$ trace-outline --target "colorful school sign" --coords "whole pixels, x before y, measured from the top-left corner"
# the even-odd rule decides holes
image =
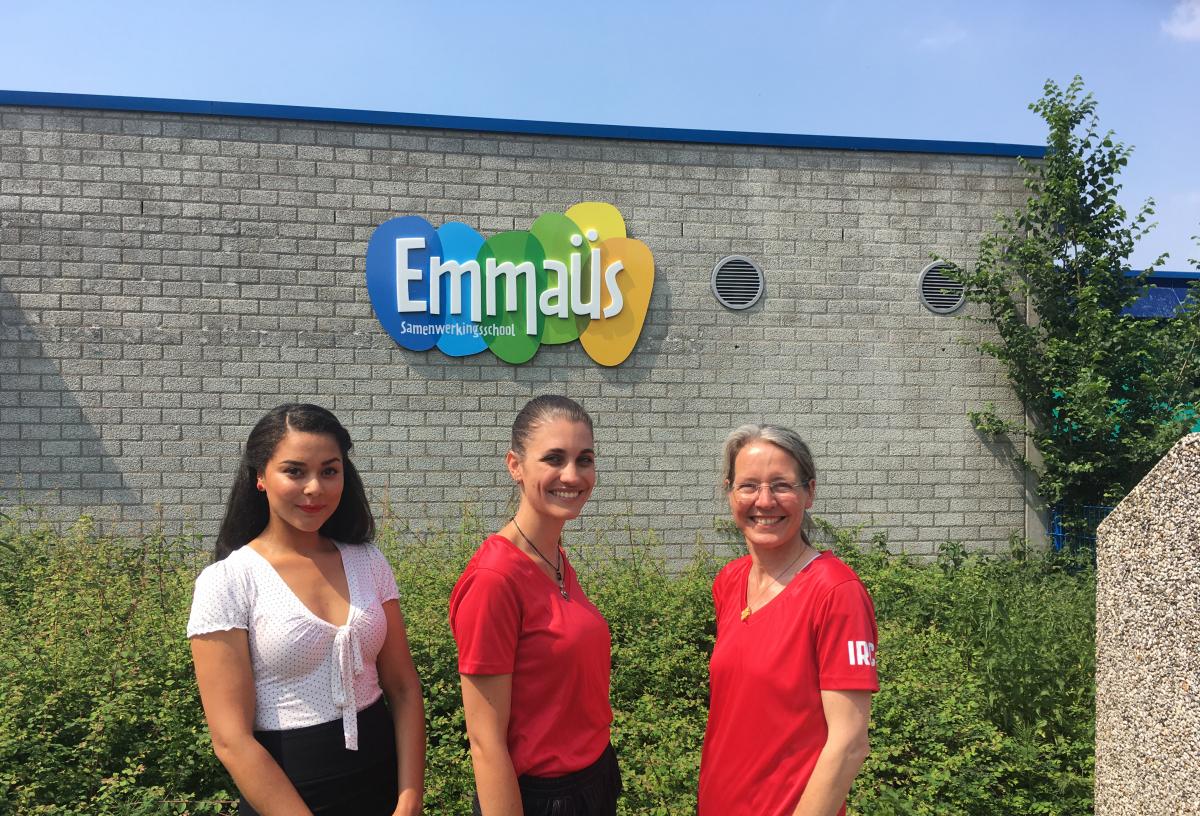
[[[652,254],[644,243],[627,237],[623,216],[607,203],[587,202],[540,216],[527,231],[502,232],[488,239],[463,222],[449,222],[436,229],[421,216],[396,217],[377,226],[367,248],[366,275],[369,297],[381,325],[401,347],[418,352],[436,347],[448,356],[462,357],[488,350],[503,361],[516,365],[530,360],[543,344],[563,344],[578,340],[588,355],[600,365],[617,366],[627,358],[638,340],[648,309],[655,273]]]

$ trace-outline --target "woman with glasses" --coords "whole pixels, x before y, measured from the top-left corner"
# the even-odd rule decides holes
[[[790,429],[769,425],[745,425],[732,432],[724,443],[724,484],[734,522],[744,538],[749,554],[724,566],[712,585],[718,633],[710,665],[710,708],[701,761],[698,804],[699,816],[832,816],[844,814],[846,795],[866,756],[871,693],[879,690],[875,666],[876,626],[872,602],[855,573],[831,553],[818,551],[810,544],[808,510],[812,507],[816,485],[812,456],[804,442]]]

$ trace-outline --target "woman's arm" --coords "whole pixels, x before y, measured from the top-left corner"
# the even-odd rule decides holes
[[[253,736],[255,693],[246,629],[231,629],[192,637],[191,646],[201,700],[216,755],[229,772],[243,796],[263,816],[311,816],[311,812],[277,763]]]
[[[477,790],[483,816],[522,816],[523,809],[515,772],[507,745],[507,734],[510,712],[512,674],[498,675],[460,675],[466,723]]]
[[[792,816],[835,816],[847,796],[852,782],[868,755],[868,728],[872,693],[865,691],[845,691],[821,690],[822,705],[828,728],[827,740],[819,756],[811,777]]]
[[[383,604],[387,625],[387,635],[376,662],[381,687],[387,699],[395,729],[398,766],[399,796],[394,816],[415,816],[421,812],[425,763],[425,724],[423,699],[418,675],[414,666],[406,635],[404,620],[397,601],[391,600]]]

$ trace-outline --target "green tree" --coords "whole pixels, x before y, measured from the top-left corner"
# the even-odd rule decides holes
[[[968,301],[984,306],[978,319],[995,328],[994,338],[979,345],[982,352],[999,360],[1026,410],[1028,422],[1004,420],[993,405],[969,414],[977,429],[998,436],[1030,438],[1042,456],[1041,466],[1022,460],[1036,474],[1039,493],[1049,503],[1071,508],[1090,503],[1114,503],[1128,492],[1179,437],[1193,428],[1199,431],[1200,385],[1197,358],[1200,342],[1200,299],[1195,290],[1182,314],[1173,319],[1138,319],[1122,313],[1143,292],[1149,271],[1131,277],[1129,259],[1134,246],[1152,227],[1153,201],[1147,201],[1131,219],[1118,201],[1118,176],[1132,150],[1098,128],[1095,100],[1078,76],[1064,89],[1048,80],[1042,98],[1030,106],[1050,127],[1045,159],[1023,162],[1029,198],[1022,208],[998,217],[996,230],[981,241],[974,270],[956,269],[953,274],[966,285]]]

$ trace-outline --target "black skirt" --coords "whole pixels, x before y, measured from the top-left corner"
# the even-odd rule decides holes
[[[518,777],[524,816],[615,816],[618,798],[622,790],[619,768],[611,743],[597,761],[582,770],[558,777],[536,777],[525,775]],[[477,795],[473,803],[473,816],[483,816]]]
[[[382,696],[378,701],[358,712],[359,747],[356,752],[344,748],[342,719],[301,728],[273,731],[255,731],[254,735],[280,766],[311,811],[321,816],[391,816],[395,809],[398,797],[397,759],[393,721]],[[258,812],[242,798],[238,811],[241,816],[258,816]]]

